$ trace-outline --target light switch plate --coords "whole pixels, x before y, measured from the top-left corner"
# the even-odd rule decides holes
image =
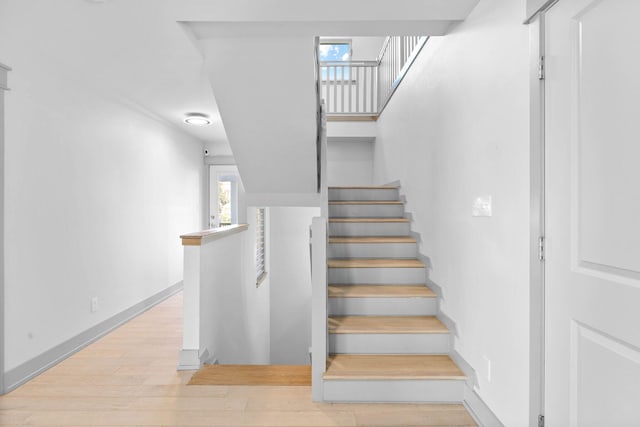
[[[474,201],[472,208],[472,217],[492,217],[492,195],[484,195],[482,196],[478,196]]]

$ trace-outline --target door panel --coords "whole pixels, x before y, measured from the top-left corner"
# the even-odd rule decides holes
[[[640,383],[640,196],[640,83],[639,32],[633,27],[640,13],[640,3],[636,0],[561,0],[546,13],[545,55],[547,68],[545,98],[546,261],[545,266],[546,354],[545,420],[549,426],[640,426],[636,407],[640,400],[640,396],[633,386]]]

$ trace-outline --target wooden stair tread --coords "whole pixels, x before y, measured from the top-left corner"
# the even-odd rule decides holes
[[[330,236],[329,239],[329,243],[359,243],[363,244],[394,243],[416,243],[416,239],[408,236],[352,236],[354,237],[346,236]]]
[[[400,188],[397,186],[387,185],[383,185],[381,186],[329,186],[328,189],[333,190],[387,190],[391,189],[392,190]]]
[[[331,268],[425,268],[424,263],[417,259],[384,258],[337,258],[328,260],[328,267]]]
[[[330,316],[328,320],[328,325],[329,333],[338,334],[438,334],[449,333],[448,329],[436,316]]]
[[[404,202],[397,200],[352,200],[348,201],[336,200],[330,200],[328,205],[403,205]]]
[[[378,217],[330,217],[328,222],[339,223],[408,223],[410,219],[397,217],[398,218]]]
[[[328,285],[328,294],[329,298],[412,298],[418,297],[427,298],[435,298],[436,294],[429,288],[424,285]]]
[[[324,379],[329,380],[384,380],[447,379],[460,380],[465,379],[465,375],[448,355],[358,355],[340,354],[327,357],[327,369],[324,375]]]

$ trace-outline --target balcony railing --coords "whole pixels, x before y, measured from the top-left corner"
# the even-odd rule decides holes
[[[355,114],[372,115],[378,113],[378,65],[378,61],[338,61],[332,62],[322,61],[320,65],[321,87],[321,95],[327,109],[327,114]]]
[[[320,94],[325,103],[326,112],[327,116],[370,116],[377,117],[384,108],[428,38],[417,36],[393,36],[386,39],[379,56],[376,60],[368,61],[320,61],[319,66]]]

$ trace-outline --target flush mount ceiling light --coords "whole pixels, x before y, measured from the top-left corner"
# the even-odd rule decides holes
[[[185,123],[192,125],[201,126],[205,126],[211,124],[211,120],[206,115],[198,113],[189,113],[191,114],[187,114],[186,118],[184,120]]]

